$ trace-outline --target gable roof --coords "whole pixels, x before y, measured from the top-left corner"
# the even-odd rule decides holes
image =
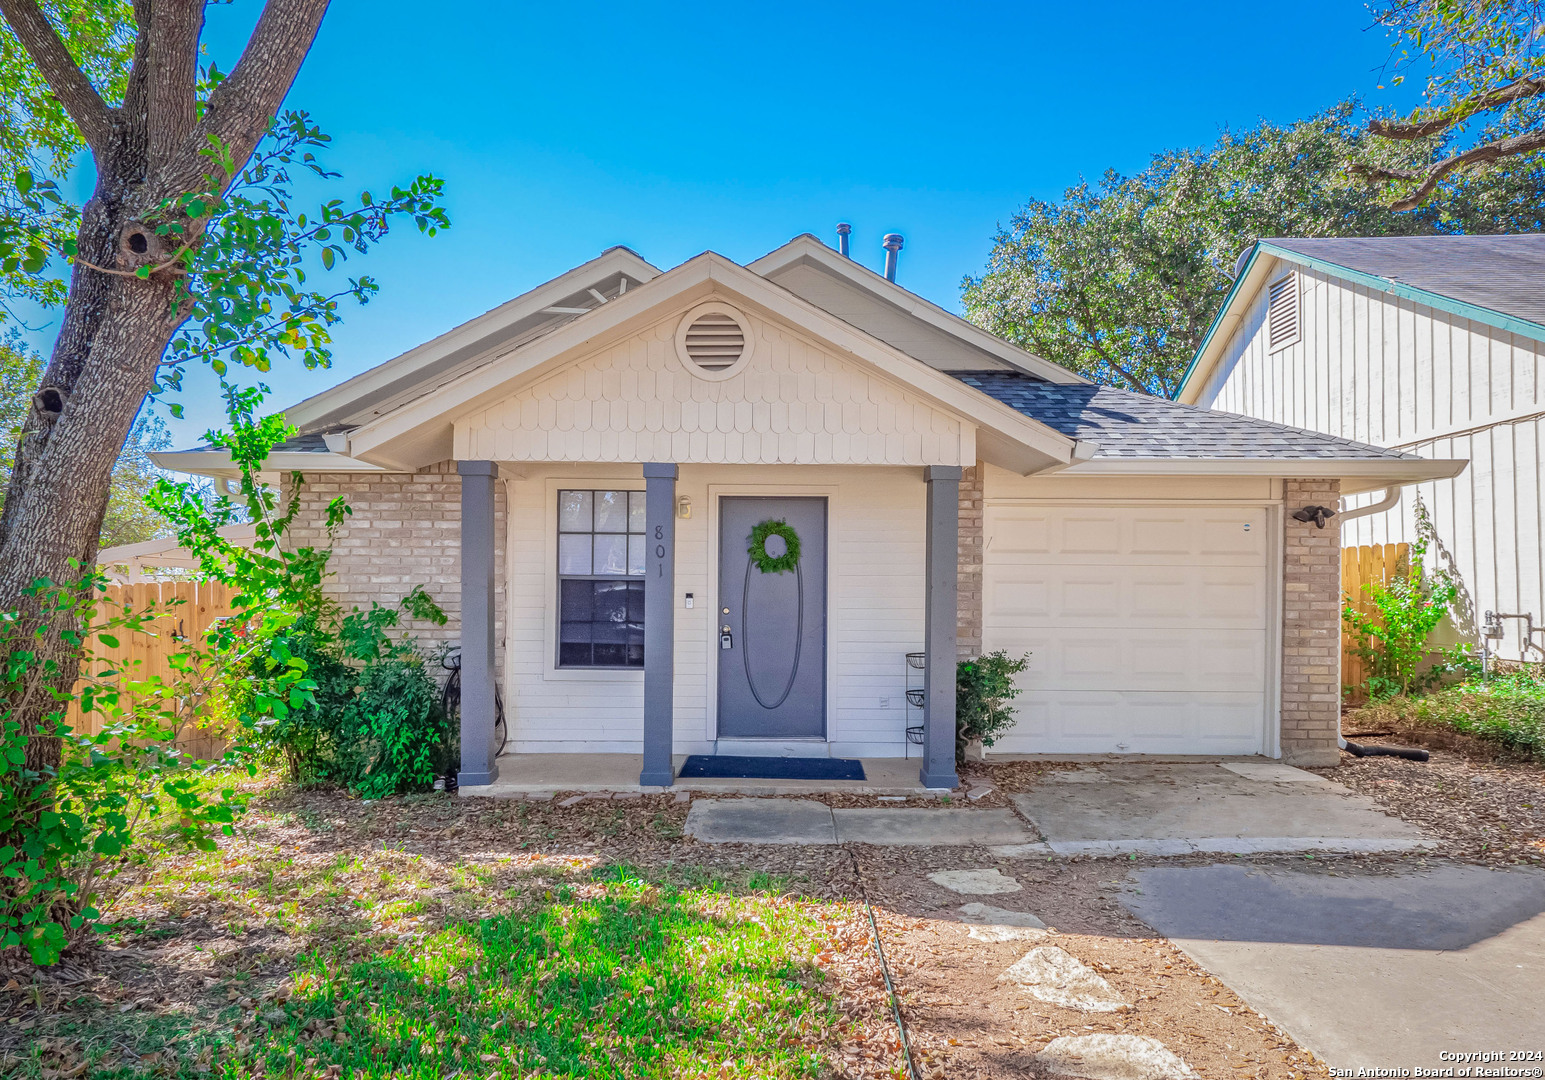
[[[1537,340],[1545,340],[1545,237],[1541,233],[1498,236],[1419,236],[1363,238],[1273,238],[1258,240],[1239,260],[1234,283],[1190,365],[1175,398],[1181,402],[1195,402],[1258,291],[1275,272],[1279,261],[1302,266],[1342,280]]]
[[[587,262],[361,374],[322,391],[286,410],[286,418],[304,433],[345,430],[379,416],[487,361],[491,356],[539,339],[662,273],[627,247],[615,246]]]
[[[804,299],[915,358],[941,370],[999,370],[1024,372],[1053,383],[1086,384],[1086,378],[1025,350],[948,311],[836,251],[807,232],[746,266],[749,270],[778,283]]]

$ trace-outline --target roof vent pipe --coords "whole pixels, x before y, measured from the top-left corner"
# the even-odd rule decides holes
[[[891,233],[884,236],[882,244],[886,252],[884,277],[889,281],[895,282],[896,278],[898,255],[904,243],[904,237],[899,234]]]
[[[839,222],[836,228],[838,236],[838,246],[839,254],[844,257],[851,258],[850,251],[849,238],[852,227],[850,223],[844,222]]]

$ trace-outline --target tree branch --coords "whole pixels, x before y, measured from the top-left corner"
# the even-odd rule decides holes
[[[1477,146],[1436,163],[1427,173],[1425,178],[1415,191],[1391,204],[1391,209],[1398,211],[1415,209],[1430,197],[1444,177],[1456,169],[1473,164],[1483,164],[1545,148],[1545,130],[1542,130]]]
[[[168,189],[192,191],[210,170],[203,155],[214,141],[223,146],[233,164],[231,175],[216,177],[220,191],[233,180],[267,130],[269,120],[275,116],[313,42],[328,7],[328,0],[268,0],[243,54],[233,71],[211,94],[203,116],[165,167],[161,178]]]
[[[107,105],[70,55],[62,39],[34,0],[0,0],[0,11],[90,147],[100,156],[110,150],[115,128],[115,111]]]
[[[1545,78],[1525,77],[1444,110],[1431,119],[1416,122],[1375,119],[1369,122],[1368,130],[1374,135],[1397,140],[1415,140],[1442,132],[1468,119],[1477,113],[1492,110],[1545,93]]]

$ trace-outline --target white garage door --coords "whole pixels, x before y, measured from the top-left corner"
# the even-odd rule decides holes
[[[1264,751],[1267,709],[1268,539],[1265,507],[1123,508],[989,502],[985,508],[984,648],[1033,654],[1015,705],[1019,722],[992,750],[1009,753],[1255,754]]]

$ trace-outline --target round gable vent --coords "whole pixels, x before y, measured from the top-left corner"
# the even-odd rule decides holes
[[[708,378],[725,378],[737,372],[749,358],[752,347],[752,339],[744,316],[729,306],[719,303],[708,303],[695,308],[684,317],[677,334],[677,348],[681,358],[695,374]]]

